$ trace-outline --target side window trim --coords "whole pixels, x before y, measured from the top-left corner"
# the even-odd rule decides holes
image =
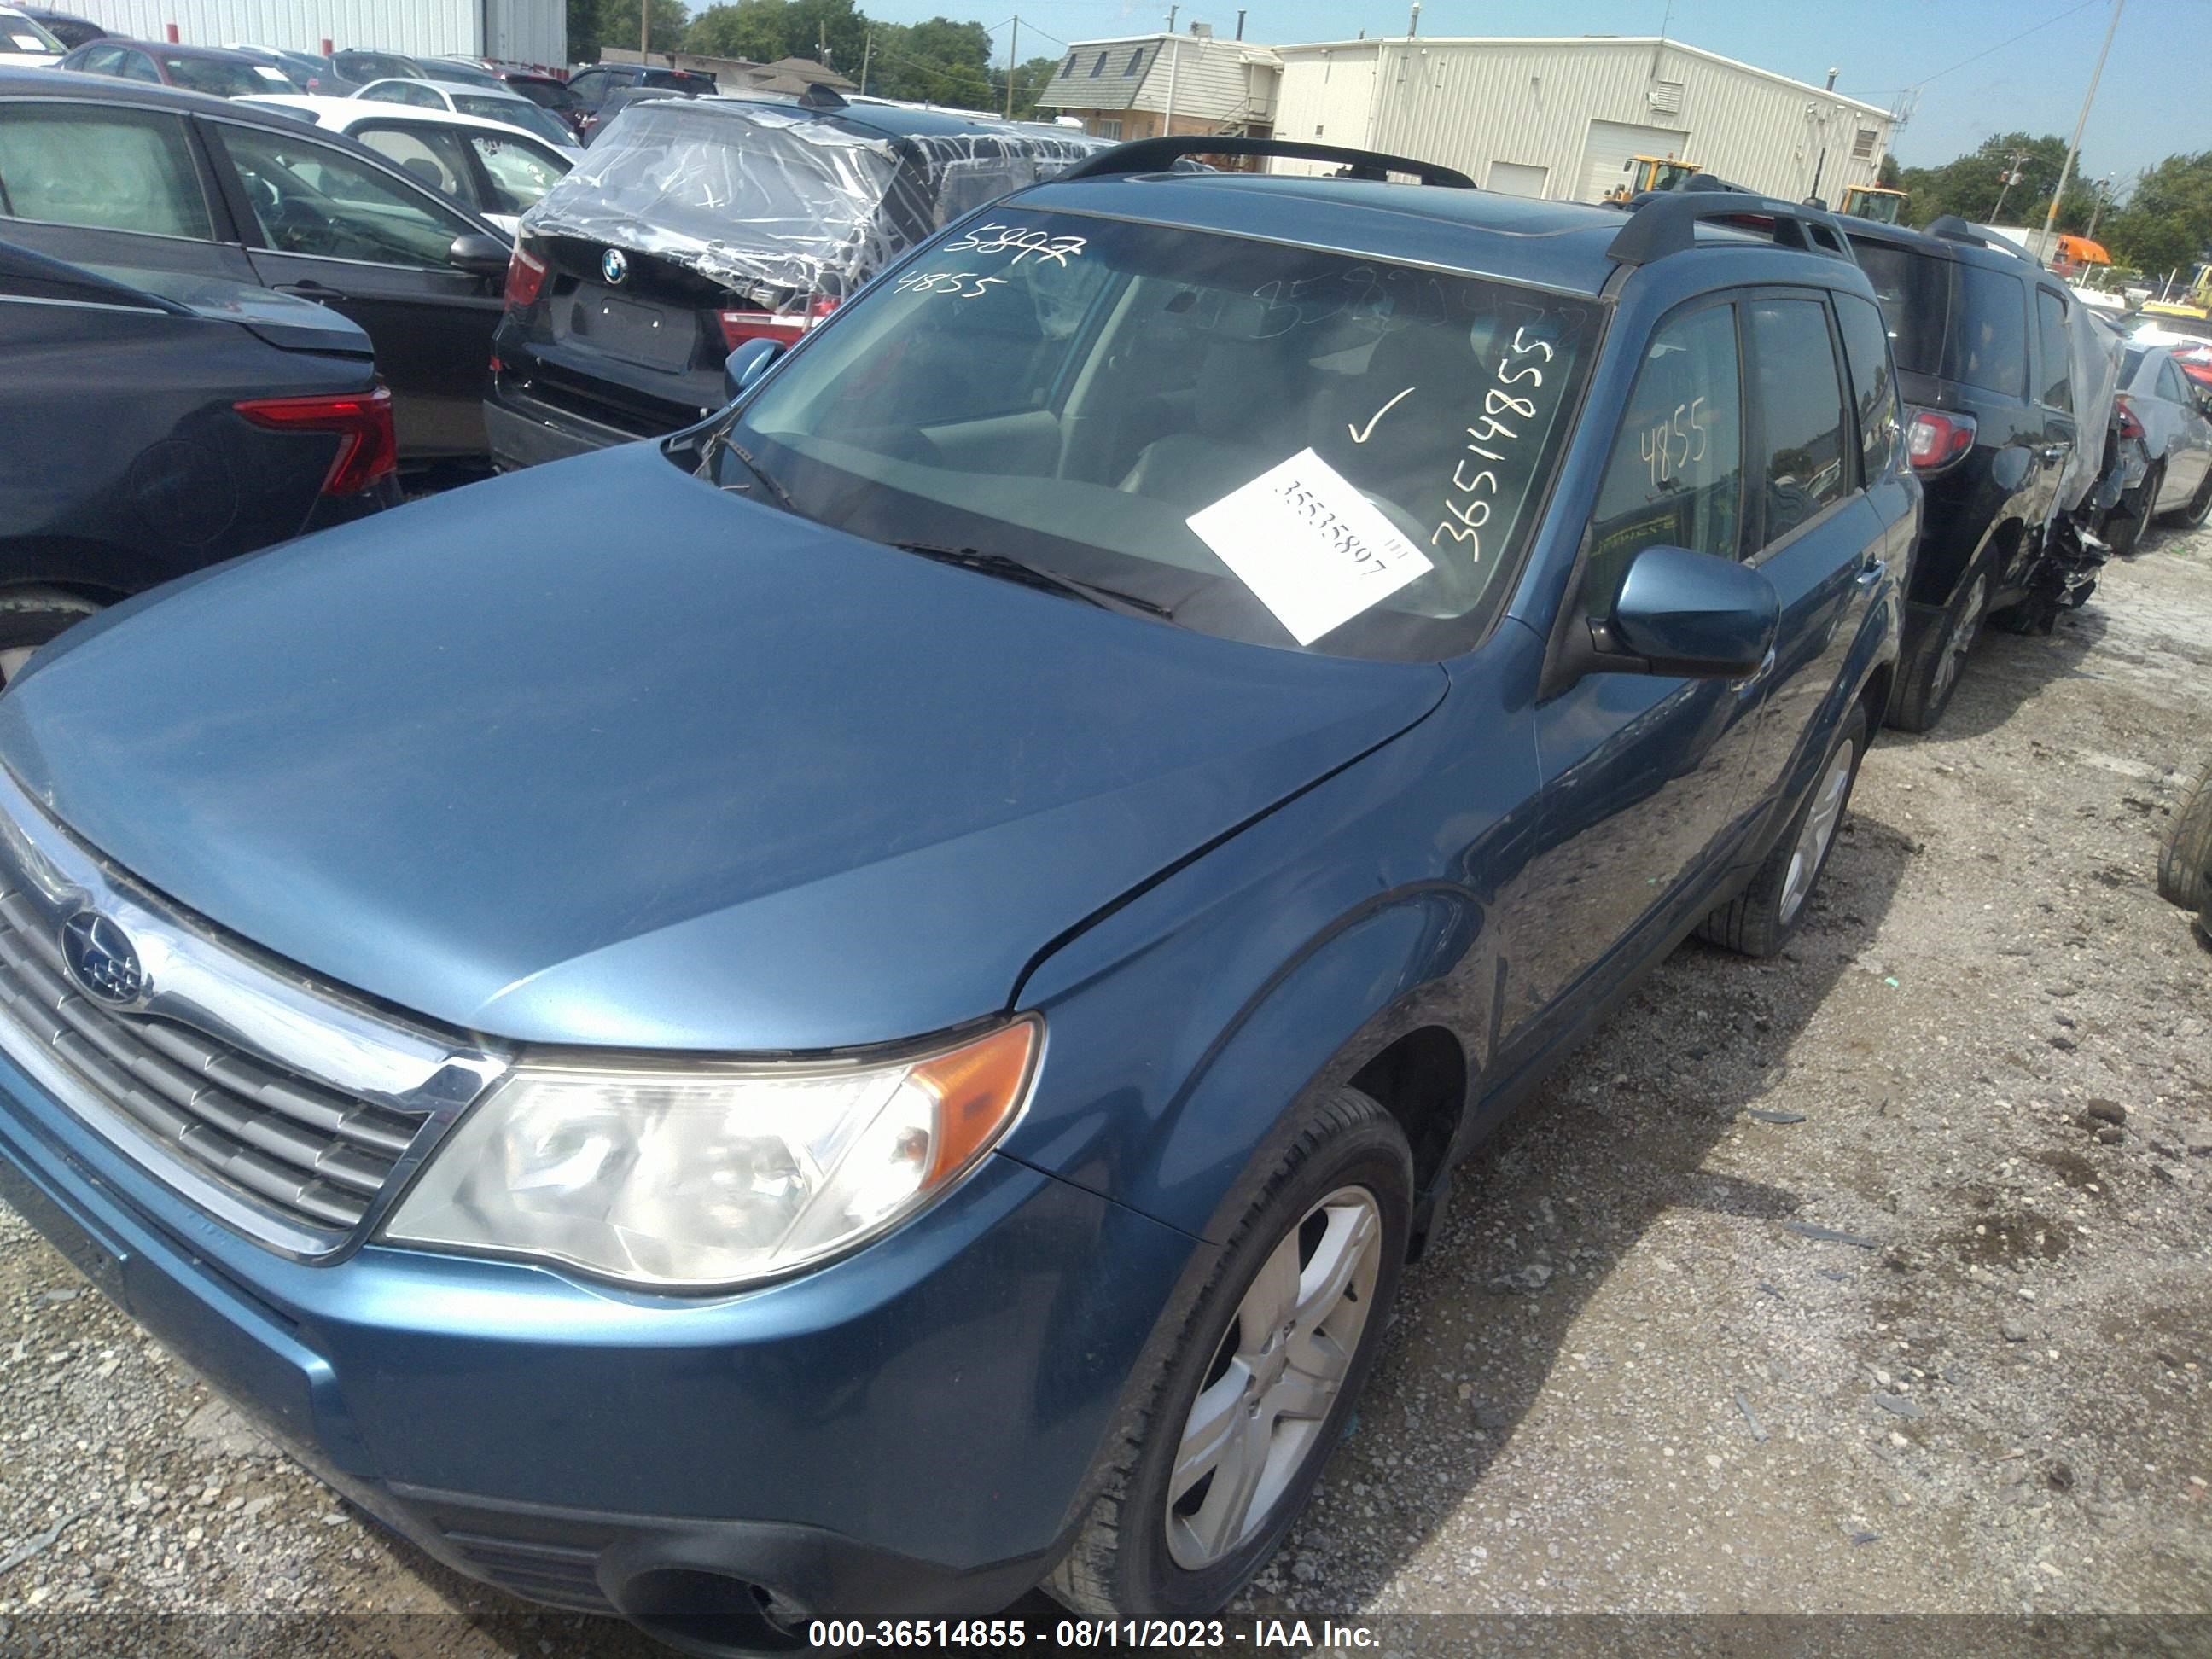
[[[1850,385],[1838,325],[1826,287],[1771,285],[1739,292],[1745,303],[1738,307],[1738,355],[1745,448],[1742,487],[1747,500],[1743,515],[1747,550],[1740,556],[1755,568],[1865,494],[1866,485],[1862,481],[1774,540],[1766,532],[1767,503],[1765,489],[1753,489],[1749,460],[1767,455],[1765,400],[1755,395],[1750,307],[1759,299],[1816,303],[1829,337],[1832,369],[1838,391],[1844,395],[1843,428],[1856,437],[1856,412],[1847,389]],[[1861,478],[1860,465],[1854,460],[1850,475],[1855,481]]]

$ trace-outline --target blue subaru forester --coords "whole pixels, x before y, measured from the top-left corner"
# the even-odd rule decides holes
[[[949,226],[783,356],[763,342],[732,362],[732,409],[696,429],[472,487],[218,570],[110,611],[44,653],[0,701],[0,1187],[93,1279],[360,1504],[451,1566],[549,1603],[616,1612],[697,1644],[789,1645],[823,1617],[988,1613],[1036,1583],[1085,1613],[1177,1616],[1218,1609],[1275,1549],[1342,1433],[1454,1164],[1686,934],[1771,954],[1800,921],[1889,691],[1918,496],[1899,449],[1893,372],[1870,287],[1824,215],[1733,191],[1654,197],[1621,211],[1483,193],[1446,169],[1315,146],[1210,138],[1129,144]],[[1171,171],[1191,148],[1306,156],[1336,177]]]

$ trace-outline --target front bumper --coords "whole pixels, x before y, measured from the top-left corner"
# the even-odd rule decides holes
[[[1076,1517],[1090,1468],[1141,1349],[1194,1248],[1188,1237],[997,1154],[944,1201],[872,1246],[807,1276],[724,1298],[676,1299],[595,1288],[540,1267],[369,1245],[334,1265],[310,1266],[264,1251],[185,1204],[0,1057],[0,1194],[143,1325],[356,1504],[455,1570],[556,1606],[621,1613],[698,1644],[701,1615],[744,1643],[743,1614],[765,1601],[801,1616],[950,1616],[994,1613],[1047,1571]]]

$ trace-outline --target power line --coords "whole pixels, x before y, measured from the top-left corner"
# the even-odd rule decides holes
[[[1946,76],[2006,48],[2094,6],[2105,3],[2106,0],[2082,0],[2080,3],[2012,37],[1923,78],[1914,84],[1915,88],[1923,87],[1935,79]]]

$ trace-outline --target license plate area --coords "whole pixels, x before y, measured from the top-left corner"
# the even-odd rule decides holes
[[[570,311],[571,336],[606,355],[646,367],[678,372],[689,368],[696,336],[696,321],[692,313],[673,307],[618,298],[586,288],[578,293]]]

